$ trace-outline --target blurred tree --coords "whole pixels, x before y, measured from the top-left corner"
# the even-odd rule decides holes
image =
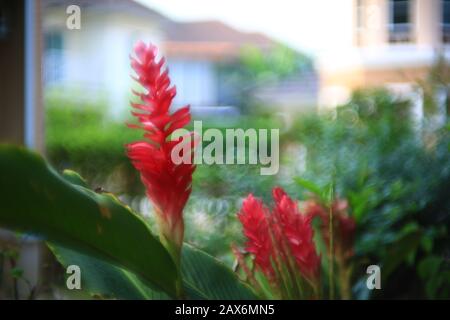
[[[242,48],[239,58],[235,61],[223,63],[219,65],[220,83],[225,89],[221,91],[228,92],[226,96],[221,99],[229,99],[244,111],[248,111],[256,102],[253,98],[253,93],[258,87],[273,83],[292,76],[299,75],[305,70],[312,68],[312,60],[306,55],[290,48],[282,44],[277,43],[273,48],[264,51],[258,48],[251,46],[246,46]]]
[[[437,54],[435,63],[430,69],[428,75],[425,79],[418,81],[418,86],[423,90],[424,96],[424,107],[426,115],[432,115],[443,111],[445,110],[440,110],[440,104],[444,103],[446,115],[450,115],[450,65],[448,60],[443,52]],[[444,95],[444,101],[439,101],[439,94],[441,91]]]
[[[302,142],[308,149],[307,169],[301,177],[313,181],[324,187],[334,176],[338,195],[349,200],[351,212],[357,222],[356,255],[354,296],[358,298],[448,298],[448,286],[450,279],[448,272],[443,272],[449,251],[450,200],[448,196],[450,177],[450,131],[446,127],[435,130],[436,140],[432,147],[424,143],[409,115],[410,101],[397,98],[384,89],[356,91],[349,103],[339,107],[335,113],[302,117],[291,131],[290,138]],[[381,266],[383,289],[376,292],[367,290],[365,283],[366,276],[364,266],[375,264]]]

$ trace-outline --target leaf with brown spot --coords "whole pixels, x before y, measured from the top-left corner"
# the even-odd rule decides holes
[[[101,216],[108,219],[111,219],[111,213],[109,209],[108,208],[108,207],[100,205],[99,207],[100,209]]]
[[[157,287],[174,297],[176,290],[177,269],[167,250],[151,232],[144,220],[128,208],[124,206],[115,198],[107,194],[98,194],[86,188],[86,183],[76,174],[70,171],[67,180],[62,177],[46,164],[42,158],[36,154],[19,147],[0,145],[0,221],[0,226],[12,230],[39,235],[58,244],[109,262],[132,272],[150,286]],[[44,194],[51,194],[51,200]],[[101,226],[100,233],[97,225]]]

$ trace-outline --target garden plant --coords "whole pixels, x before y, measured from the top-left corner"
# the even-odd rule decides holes
[[[102,134],[98,127],[99,112],[91,111],[92,119],[80,117],[93,133],[79,139],[79,132],[68,133],[62,137],[49,129],[49,159],[57,167],[68,159],[89,178],[67,169],[60,174],[39,155],[23,148],[9,145],[0,145],[0,226],[43,239],[62,267],[79,266],[83,275],[83,291],[94,297],[123,299],[348,299],[423,297],[430,298],[449,298],[450,273],[446,267],[449,239],[450,143],[447,126],[435,132],[434,144],[422,145],[422,140],[401,111],[408,109],[408,102],[394,99],[384,91],[357,92],[348,104],[338,108],[334,119],[322,115],[304,116],[281,134],[282,148],[301,143],[309,148],[307,170],[270,177],[259,175],[259,170],[248,166],[197,167],[192,163],[174,163],[171,155],[179,143],[186,143],[182,156],[193,159],[198,142],[193,131],[174,140],[172,136],[177,129],[190,129],[191,115],[189,106],[171,110],[176,90],[171,84],[164,58],[158,60],[156,46],[139,42],[130,63],[143,90],[133,92],[139,101],[132,103],[132,114],[137,121],[110,125]],[[366,286],[366,267],[373,264],[381,265],[384,291],[369,291]],[[195,225],[199,217],[215,219],[218,230],[205,242]],[[139,207],[125,195],[144,193],[152,205],[151,217],[136,212]],[[123,179],[121,188],[112,191],[91,187],[96,180],[104,180],[118,171],[115,181]],[[280,127],[279,119],[251,118],[249,126]],[[189,199],[197,200],[202,197],[217,199],[217,204],[199,210]],[[49,110],[50,117],[72,118],[66,110]],[[103,177],[98,173],[106,168],[108,172]],[[433,179],[420,179],[429,174]]]

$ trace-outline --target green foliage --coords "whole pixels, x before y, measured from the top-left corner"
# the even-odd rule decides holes
[[[305,179],[303,179],[300,177],[294,177],[294,180],[298,186],[308,191],[319,199],[321,203],[322,203],[326,204],[330,202],[330,186],[325,187],[327,188],[322,188],[317,185],[313,182]]]
[[[84,290],[95,296],[105,298],[146,300],[145,299],[159,300],[164,299],[172,298],[163,292],[150,287],[132,272],[99,259],[60,246],[50,245],[52,251],[63,266],[78,265],[82,271]],[[183,283],[187,296],[191,299],[256,299],[257,297],[249,287],[239,281],[230,269],[211,256],[185,243],[183,250],[182,265],[183,271]]]
[[[3,205],[0,210],[0,225],[11,229],[42,236],[53,243],[49,246],[64,266],[75,264],[81,267],[86,288],[90,293],[107,298],[140,299],[165,299],[176,296],[175,282],[178,278],[177,270],[169,254],[159,241],[154,237],[145,221],[110,194],[98,194],[86,188],[86,182],[74,171],[65,171],[64,177],[60,177],[38,156],[21,148],[9,146],[0,146],[0,173],[3,178],[0,183],[0,192]],[[253,299],[257,298],[251,289],[241,282],[228,268],[211,256],[186,244],[183,249],[182,266],[183,283],[187,297],[197,299]],[[21,278],[20,270],[13,270],[15,278]]]
[[[265,52],[255,47],[249,46],[243,48],[240,57],[239,62],[242,72],[246,74],[247,77],[252,78],[253,82],[257,82],[283,78],[287,77],[306,68],[311,67],[311,60],[307,57],[288,47],[278,43],[274,48]]]
[[[67,104],[67,101],[56,98],[48,98],[46,102],[46,148],[47,156],[51,164],[61,170],[69,168],[79,172],[96,188],[104,186],[100,185],[109,179],[109,191],[119,194],[133,192],[142,192],[142,188],[137,174],[126,157],[124,146],[128,143],[135,141],[143,135],[140,131],[127,128],[123,121],[117,122],[105,116],[104,108],[100,105],[92,105],[80,103],[76,104]]]
[[[242,48],[239,59],[225,62],[219,65],[219,82],[222,87],[222,92],[229,92],[225,104],[233,104],[239,106],[243,111],[247,111],[256,104],[253,98],[253,91],[260,86],[275,82],[299,74],[305,70],[312,68],[312,61],[309,57],[279,43],[271,47],[264,50],[253,46],[246,46]]]
[[[163,289],[171,295],[175,295],[175,281],[177,277],[175,265],[166,250],[152,234],[144,221],[110,194],[98,194],[78,185],[70,184],[49,168],[41,158],[25,150],[8,146],[0,146],[0,174],[2,178],[0,185],[0,192],[2,199],[2,205],[0,213],[0,224],[4,227],[44,236],[56,242],[92,255],[129,269],[151,284]]]
[[[425,285],[425,289],[428,297],[435,299],[447,299],[450,295],[450,272],[448,268],[448,264],[443,257],[432,255],[430,255],[421,260],[418,266],[418,271],[421,278]]]
[[[439,52],[437,57],[433,65],[430,69],[426,78],[418,82],[418,87],[422,90],[424,99],[424,111],[428,116],[432,116],[441,113],[437,96],[438,91],[444,91],[447,97],[445,102],[444,109],[447,115],[450,114],[450,101],[449,97],[450,89],[449,85],[450,81],[450,65],[448,60],[443,52]]]
[[[356,92],[349,103],[338,108],[335,114],[313,115],[300,119],[288,135],[290,139],[300,141],[308,150],[307,169],[301,179],[314,181],[318,189],[323,188],[334,179],[338,196],[348,199],[352,214],[358,223],[356,245],[356,277],[365,278],[364,265],[377,264],[381,266],[383,278],[383,291],[370,293],[382,298],[430,297],[427,280],[421,277],[415,267],[425,258],[431,255],[444,257],[449,250],[450,200],[447,193],[450,188],[450,140],[449,131],[443,128],[435,132],[436,139],[433,144],[427,144],[409,115],[409,102],[396,98],[382,90]],[[360,297],[369,292],[355,288],[356,297]],[[298,191],[310,191],[310,187],[303,184]],[[444,282],[444,276],[438,282]]]
[[[102,115],[101,106],[79,105],[72,105],[66,106],[65,102],[57,99],[49,99],[47,106],[46,141],[47,155],[51,164],[61,170],[69,168],[79,172],[90,184],[93,188],[102,187],[115,194],[144,195],[144,190],[138,174],[126,156],[124,146],[128,143],[142,139],[142,132],[128,128],[123,121],[117,122]],[[199,165],[196,170],[193,189],[196,194],[212,197],[227,195],[241,196],[250,191],[260,195],[270,189],[270,177],[259,175],[259,167],[250,165],[218,166]],[[217,123],[204,124],[203,130],[213,127],[225,132],[226,128],[256,128],[280,128],[280,121],[269,117],[242,117],[238,122],[227,126]],[[259,183],[254,183],[248,176],[254,177]]]

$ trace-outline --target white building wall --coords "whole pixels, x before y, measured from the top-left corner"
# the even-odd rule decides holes
[[[218,103],[218,81],[214,63],[210,61],[176,59],[168,61],[169,71],[173,84],[177,86],[177,95],[174,101],[175,105],[181,106],[182,105],[189,104],[193,106],[216,106]]]
[[[60,32],[63,36],[63,46],[60,62],[56,66],[48,61],[45,65],[60,69],[61,77],[55,82],[47,83],[46,90],[56,89],[61,94],[73,99],[96,101],[106,104],[110,114],[115,117],[119,117],[128,112],[131,88],[136,86],[131,78],[132,72],[129,58],[135,43],[139,40],[156,44],[161,43],[162,33],[155,24],[147,19],[132,17],[125,13],[102,15],[97,12],[82,13],[82,21],[81,30],[68,30],[65,25],[66,16],[64,12],[56,11],[46,13],[44,31]],[[47,54],[47,60],[53,58]]]
[[[318,54],[316,62],[322,76],[326,78],[331,74],[343,74],[352,72],[356,73],[360,72],[377,70],[379,71],[396,69],[408,71],[417,68],[430,67],[436,60],[438,51],[444,49],[444,55],[450,59],[450,46],[440,43],[440,28],[441,0],[411,0],[412,41],[403,43],[392,43],[388,42],[389,8],[389,0],[363,0],[362,15],[363,25],[358,29],[356,22],[357,0],[347,3],[346,10],[352,14],[351,24],[342,35],[342,40],[348,40],[348,36],[356,36],[359,32],[363,39],[362,43],[343,41],[341,46],[332,47],[328,50],[324,50]],[[321,84],[319,96],[319,105],[323,107],[332,107],[347,102],[351,95],[352,89],[344,80],[341,84],[329,83]],[[397,85],[394,83],[379,83],[384,86]],[[405,83],[414,80],[405,78]]]

